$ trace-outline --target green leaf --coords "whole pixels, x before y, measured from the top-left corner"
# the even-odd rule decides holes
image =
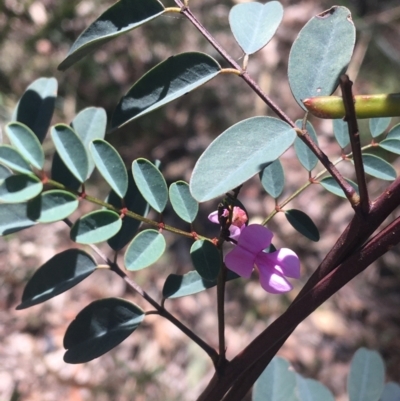
[[[66,187],[70,189],[78,190],[81,186],[81,182],[71,173],[69,169],[65,164],[57,152],[54,152],[51,170],[51,179],[62,184]]]
[[[35,197],[41,192],[43,188],[43,184],[36,176],[28,175],[13,175],[0,182],[0,201],[7,203],[19,203],[24,202]]]
[[[138,188],[143,196],[153,209],[160,213],[162,213],[166,206],[168,199],[168,189],[164,177],[156,166],[149,161],[143,158],[138,158],[132,164],[132,171],[135,182]]]
[[[64,347],[67,351],[64,356],[64,362],[74,364],[88,362],[106,353],[119,344],[135,331],[145,317],[144,311],[134,304],[125,300],[117,298],[107,298],[93,302],[82,310],[71,323],[67,329],[64,339]]]
[[[283,14],[283,6],[277,1],[271,1],[264,4],[255,2],[236,4],[231,10],[229,16],[229,22],[231,30],[236,40],[245,53],[250,55],[260,50],[271,40],[282,20]]]
[[[17,204],[0,204],[0,235],[2,236],[10,234],[30,227],[37,223],[29,216],[27,203],[19,203]]]
[[[364,169],[366,173],[374,177],[379,178],[383,180],[392,181],[396,179],[397,175],[395,169],[387,162],[381,158],[377,156],[370,154],[365,153],[362,157],[363,159]]]
[[[253,390],[252,401],[298,401],[295,395],[296,379],[294,371],[290,369],[290,365],[285,359],[278,357],[274,357],[270,363],[256,381]]]
[[[276,199],[280,196],[284,188],[284,181],[285,181],[283,168],[281,162],[277,159],[266,167],[261,171],[260,176],[261,183],[266,192],[272,197]]]
[[[320,237],[318,229],[313,222],[309,216],[303,212],[295,209],[285,210],[285,215],[289,223],[300,233],[309,239],[316,242],[319,241]]]
[[[12,171],[8,168],[0,164],[0,180],[2,180],[12,175],[13,175]]]
[[[342,119],[334,119],[333,122],[333,128],[335,137],[340,147],[343,149],[350,143],[350,139],[349,135],[347,122],[346,122]]]
[[[32,174],[32,171],[29,165],[19,152],[9,145],[0,145],[0,162],[14,171],[19,172],[25,174]]]
[[[92,257],[84,251],[77,249],[69,249],[54,256],[38,269],[27,283],[22,296],[22,302],[17,307],[18,310],[27,308],[39,304],[60,294],[75,286],[95,271],[96,267],[96,263]]]
[[[126,269],[132,271],[137,271],[149,266],[157,261],[161,257],[165,250],[166,244],[164,237],[160,232],[152,229],[147,229],[138,234],[129,245],[125,254],[124,261]]]
[[[149,206],[138,189],[133,179],[132,172],[128,171],[128,189],[124,199],[124,205],[123,205],[120,197],[113,191],[110,192],[107,202],[118,208],[126,207],[129,210],[144,217],[148,214]],[[130,242],[136,233],[141,223],[141,221],[132,218],[126,215],[122,221],[122,228],[118,233],[107,241],[109,246],[114,250],[117,251],[121,250],[124,246]]]
[[[327,190],[332,193],[338,196],[346,199],[346,197],[342,189],[334,178],[330,176],[323,178],[319,183]],[[345,178],[346,181],[354,188],[357,193],[359,193],[358,186],[357,184],[349,179]]]
[[[312,18],[302,29],[292,46],[289,57],[288,76],[291,89],[294,97],[299,105],[305,110],[302,100],[310,97],[331,95],[338,86],[340,75],[344,73],[351,58],[355,42],[355,29],[350,12],[346,7],[336,6]]]
[[[318,159],[315,155],[302,140],[297,136],[294,142],[294,148],[297,156],[300,162],[306,170],[310,171],[314,169],[318,163]],[[318,141],[316,133],[311,123],[307,120],[306,128],[313,142],[318,145]],[[302,120],[297,120],[295,124],[298,128],[302,129]]]
[[[31,217],[38,222],[43,223],[48,223],[63,220],[72,214],[79,206],[79,202],[76,196],[69,192],[61,190],[50,190],[45,192],[44,192],[38,197],[31,200],[28,205],[28,212]]]
[[[122,198],[125,196],[128,186],[128,175],[123,160],[115,149],[107,142],[102,139],[96,139],[91,142],[90,149],[95,165],[103,177],[115,192]]]
[[[400,140],[396,139],[385,139],[379,143],[379,147],[380,147],[390,152],[400,155]]]
[[[103,108],[89,107],[80,111],[75,117],[71,123],[72,127],[81,140],[86,150],[93,139],[104,139],[106,131],[107,117],[105,110]],[[88,174],[87,178],[89,178],[93,171],[95,166],[91,156],[88,153]]]
[[[167,298],[171,299],[191,295],[200,292],[213,287],[217,285],[217,280],[207,280],[200,276],[197,271],[191,271],[183,275],[170,274],[167,278],[164,284],[163,289],[163,298]],[[235,273],[229,270],[228,269],[227,274],[226,281],[230,281],[240,277]]]
[[[348,377],[347,387],[350,401],[378,401],[383,391],[384,386],[385,370],[383,361],[379,354],[375,351],[371,351],[364,348],[359,348],[355,354],[351,363],[349,376]]]
[[[59,70],[65,70],[75,63],[107,42],[155,18],[164,12],[164,7],[158,0],[148,0],[144,1],[138,0],[120,0],[108,9],[80,35],[71,48],[67,56],[64,60],[58,67]]]
[[[219,74],[221,67],[215,60],[206,54],[194,52],[190,52],[173,56],[158,64],[134,84],[119,103],[112,118],[112,128],[116,128],[121,126],[182,96],[188,93],[207,82]]]
[[[186,182],[182,181],[178,181],[170,185],[169,194],[171,203],[174,210],[181,219],[191,224],[195,219],[197,215],[199,207],[198,203],[192,196],[190,192],[189,186]]]
[[[375,138],[382,134],[388,127],[390,124],[392,118],[390,117],[383,117],[381,118],[373,118],[369,120],[369,127],[372,137]]]
[[[215,280],[219,273],[221,265],[221,259],[220,254],[217,248],[211,241],[205,240],[197,240],[192,244],[190,251],[192,262],[196,270],[203,279],[208,280]]]
[[[393,382],[389,382],[385,384],[383,392],[380,401],[396,401],[400,400],[400,388],[399,384]]]
[[[40,143],[38,139],[32,130],[24,124],[16,122],[13,122],[6,125],[5,129],[8,137],[13,146],[19,151],[23,158],[36,168],[42,170],[44,162],[44,153]]]
[[[62,160],[70,171],[81,183],[85,182],[88,174],[88,156],[81,140],[72,128],[64,124],[58,124],[52,128],[51,131],[52,138],[58,153]]]
[[[120,216],[116,212],[108,210],[96,210],[85,215],[78,219],[71,228],[70,236],[73,241],[83,244],[90,244],[102,242],[107,240],[116,234],[120,230],[122,223]]]
[[[42,143],[49,128],[54,110],[57,93],[58,84],[56,78],[39,78],[28,86],[24,94],[17,105],[12,117],[12,121],[17,121],[22,123],[29,127],[32,130],[39,140]]]
[[[190,183],[191,192],[196,201],[203,202],[220,196],[237,187],[262,170],[270,163],[279,158],[292,144],[296,136],[295,130],[283,121],[270,117],[253,117],[238,123],[229,128],[215,139],[205,151],[195,165]]]
[[[298,401],[335,401],[333,396],[329,389],[322,384],[317,381],[312,379],[308,379],[304,378],[297,374],[296,375],[297,387]]]

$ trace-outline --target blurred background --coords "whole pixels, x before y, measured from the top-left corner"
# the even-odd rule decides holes
[[[52,400],[180,401],[195,400],[212,375],[212,365],[202,350],[167,321],[154,315],[148,316],[138,331],[111,352],[89,363],[69,366],[63,362],[62,340],[66,328],[80,310],[94,300],[111,296],[124,297],[149,310],[149,305],[126,288],[119,278],[106,271],[99,271],[73,289],[43,304],[16,312],[24,286],[35,270],[55,254],[73,246],[66,226],[61,222],[50,225],[40,225],[0,239],[0,400]],[[0,127],[7,123],[19,98],[30,83],[41,76],[56,77],[60,85],[53,123],[69,123],[78,112],[88,106],[103,107],[110,117],[118,101],[134,82],[152,67],[173,54],[188,51],[203,51],[213,56],[225,67],[225,62],[184,17],[173,15],[162,16],[134,31],[115,39],[65,72],[56,71],[77,36],[102,12],[113,3],[108,0],[1,0],[0,5]],[[399,249],[395,248],[344,288],[298,327],[279,353],[290,361],[298,373],[320,380],[329,387],[338,401],[345,400],[348,365],[356,349],[362,346],[378,350],[387,362],[387,379],[400,381],[400,317],[397,307],[400,301]],[[292,119],[302,118],[302,111],[293,99],[287,81],[287,61],[291,45],[302,27],[314,15],[336,4],[350,8],[357,30],[357,44],[349,72],[356,93],[400,92],[400,7],[397,1],[360,0],[344,1],[282,0],[285,12],[283,21],[272,41],[262,50],[250,58],[248,69],[261,86]],[[182,98],[139,119],[106,138],[118,149],[128,166],[137,157],[161,160],[168,184],[180,179],[188,180],[197,158],[214,138],[236,122],[257,115],[272,114],[237,76],[223,75]],[[288,207],[304,210],[320,229],[321,241],[313,243],[294,231],[279,213],[269,226],[275,233],[275,247],[290,247],[298,253],[302,262],[302,279],[291,293],[281,296],[266,294],[261,288],[256,277],[250,280],[236,280],[228,284],[226,309],[228,358],[233,357],[284,310],[329,250],[352,216],[352,209],[343,201],[326,192],[314,184]],[[168,251],[154,266],[130,275],[157,300],[168,273],[182,274],[192,269],[189,254],[190,241],[166,233]],[[199,294],[167,302],[167,308],[213,346],[217,346],[215,288]],[[191,0],[191,9],[232,56],[241,62],[243,54],[229,30],[228,15],[234,1]],[[274,208],[274,202],[264,193],[256,177],[244,186],[240,197],[254,222],[259,221]],[[283,199],[308,180],[308,176],[290,149],[281,159],[287,176]],[[321,148],[333,159],[340,157],[340,149],[333,138],[331,121],[313,120]],[[195,227],[196,231],[212,237],[218,235],[218,227],[208,222],[207,215],[218,206],[216,200],[202,205]],[[109,189],[95,174],[87,191],[103,197]],[[163,221],[189,230],[168,207]],[[373,199],[387,186],[387,182],[371,180],[369,186]],[[53,145],[48,139],[44,145],[50,168]],[[367,121],[360,122],[364,141],[369,142]],[[385,153],[399,172],[400,163]],[[80,213],[92,210],[91,204],[85,204]],[[110,249],[105,245],[100,248],[111,256]],[[164,6],[175,6],[171,0]],[[348,167],[343,169],[352,178]]]

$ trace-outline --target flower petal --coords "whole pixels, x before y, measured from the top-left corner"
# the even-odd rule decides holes
[[[238,246],[243,248],[254,255],[256,255],[271,244],[273,233],[267,228],[261,225],[257,224],[253,224],[248,226],[243,229],[240,236],[238,240]]]
[[[289,291],[293,288],[291,284],[284,278],[282,274],[281,274],[275,270],[262,268],[259,267],[260,282],[263,289],[268,292],[273,294],[277,294],[284,293]]]
[[[260,254],[258,256],[264,260],[268,260],[269,265],[277,269],[279,266],[279,271],[285,276],[298,279],[300,276],[300,262],[298,256],[291,250],[287,248],[283,248],[271,253],[262,253],[268,257],[266,258]],[[256,263],[258,266],[258,257]]]
[[[253,270],[254,266],[255,255],[247,251],[243,247],[236,246],[233,250],[227,253],[224,259],[224,261],[227,267],[242,277],[249,278]]]
[[[210,214],[209,213],[208,219],[213,223],[219,224],[218,213],[218,211],[215,211]]]

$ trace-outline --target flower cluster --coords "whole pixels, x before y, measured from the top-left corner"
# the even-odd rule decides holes
[[[271,244],[273,233],[267,228],[259,224],[252,224],[247,226],[239,219],[238,225],[232,217],[232,222],[229,228],[232,238],[237,239],[237,244],[234,249],[226,254],[224,261],[227,267],[242,277],[249,278],[254,268],[258,271],[262,288],[267,292],[275,294],[284,293],[291,290],[292,286],[285,277],[296,278],[300,278],[300,264],[298,256],[291,249],[283,248],[271,253],[264,252]],[[216,211],[208,217],[213,222],[218,224],[218,216]],[[240,215],[240,213],[237,209],[235,214]],[[240,210],[245,214],[244,210]]]

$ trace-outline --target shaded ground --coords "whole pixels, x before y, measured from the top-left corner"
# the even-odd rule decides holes
[[[0,240],[0,400],[92,400],[183,401],[195,399],[212,374],[211,364],[200,348],[188,342],[185,336],[167,321],[155,316],[147,316],[141,328],[115,349],[98,359],[84,365],[66,365],[62,360],[64,331],[79,311],[93,300],[111,296],[125,297],[148,310],[148,306],[142,299],[126,289],[120,279],[105,271],[99,271],[73,289],[43,304],[21,311],[15,311],[25,284],[35,269],[57,253],[72,246],[67,228],[63,223],[38,226]],[[118,100],[131,84],[152,66],[173,53],[201,48],[221,60],[184,18],[167,17],[120,38],[64,73],[55,72],[70,43],[109,2],[73,1],[58,3],[52,0],[36,2],[6,0],[0,8],[0,120],[6,123],[19,96],[31,81],[40,76],[56,75],[60,85],[60,95],[54,122],[69,122],[80,108],[92,105],[105,107],[109,116]],[[361,346],[377,349],[387,361],[389,379],[400,381],[399,316],[395,307],[400,301],[400,285],[398,269],[398,248],[393,250],[342,290],[298,327],[279,354],[289,359],[299,373],[322,380],[334,393],[338,400],[344,400],[348,364],[355,350]],[[235,122],[253,115],[265,114],[267,110],[241,82],[233,77],[227,77],[226,81],[216,80],[192,94],[134,123],[109,139],[120,151],[127,164],[137,157],[159,158],[163,163],[167,180],[188,179],[195,160],[213,138]],[[315,243],[300,237],[279,214],[270,227],[276,234],[275,245],[293,248],[302,257],[302,283],[321,261],[352,215],[351,208],[342,201],[326,193],[316,184],[289,206],[306,211],[320,229],[322,241]],[[292,118],[300,117],[301,113],[291,96],[285,76],[289,48],[299,30],[310,17],[333,4],[328,2],[285,2],[285,19],[271,43],[253,59],[249,67],[251,73]],[[265,293],[256,278],[228,283],[226,312],[228,357],[233,357],[284,310],[301,286],[301,282],[289,296],[273,296]],[[397,90],[399,82],[395,69],[396,50],[389,47],[389,38],[395,38],[398,17],[393,9],[386,14],[369,3],[369,16],[357,21],[358,27],[385,16],[386,29],[377,26],[373,36],[367,29],[360,30],[356,55],[350,70],[353,79],[359,70],[356,91],[366,93]],[[204,339],[216,347],[215,289],[194,296],[167,302],[168,308]],[[166,276],[170,273],[182,273],[192,269],[188,253],[190,242],[166,234],[169,252],[153,267],[131,275],[157,300]],[[193,9],[237,60],[242,53],[227,32],[227,17],[231,3],[193,2]],[[260,219],[275,206],[263,193],[255,179],[244,187],[241,198],[254,220]],[[307,180],[307,173],[301,169],[290,150],[283,157],[287,180],[284,197],[289,195]],[[334,159],[341,153],[332,139],[330,122],[316,122],[321,147]],[[207,222],[206,215],[217,207],[215,202],[203,206],[196,225],[196,231],[217,235],[217,228]],[[370,181],[371,190],[375,195],[385,188],[386,183]],[[180,224],[168,208],[165,222]],[[52,144],[46,142],[47,155],[52,155]],[[387,49],[390,59],[381,52],[383,48]]]

